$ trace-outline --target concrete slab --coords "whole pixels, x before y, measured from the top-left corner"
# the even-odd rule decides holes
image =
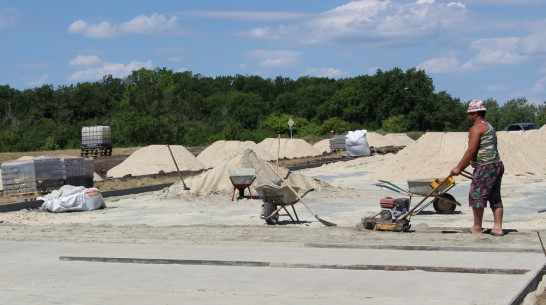
[[[162,245],[51,243],[1,241],[0,248],[2,259],[0,265],[3,275],[0,279],[0,294],[4,304],[53,304],[57,303],[88,304],[234,304],[403,304],[508,304],[544,263],[544,255],[540,253],[471,253],[467,252],[378,250],[362,249],[340,249],[275,246]],[[357,270],[310,268],[259,267],[201,265],[108,263],[58,260],[60,256],[165,259],[181,259],[259,261],[278,263],[333,264],[406,265],[453,266],[470,268],[529,269],[525,274],[489,274],[444,272]]]

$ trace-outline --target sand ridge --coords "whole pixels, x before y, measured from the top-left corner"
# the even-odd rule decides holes
[[[176,172],[177,170],[172,157],[166,145],[150,145],[137,150],[121,163],[107,172],[107,177],[119,178],[128,175],[137,176],[144,175],[157,174],[161,171],[166,172]],[[180,171],[197,171],[206,168],[203,164],[196,159],[196,157],[183,146],[179,145],[171,145],[170,148]]]
[[[252,141],[226,141],[223,140],[215,142],[209,146],[198,155],[197,158],[202,164],[209,168],[212,168],[220,164],[247,149],[252,149],[262,160],[274,160],[275,158],[272,153],[263,149],[254,142]]]
[[[428,132],[416,141],[397,153],[394,158],[385,163],[372,177],[372,179],[397,180],[402,180],[418,178],[439,178],[446,177],[451,169],[456,166],[462,157],[468,146],[468,132]],[[543,127],[539,130],[507,132],[503,131],[497,132],[499,154],[505,167],[505,174],[502,179],[510,181],[546,179],[546,158],[543,157],[543,153],[546,148],[546,128]],[[472,172],[473,168],[468,166],[467,171]],[[465,179],[460,177],[456,179]]]
[[[262,142],[258,143],[258,146],[265,151],[270,152],[275,158],[279,155],[279,158],[294,158],[314,156],[318,156],[323,153],[316,149],[309,143],[302,139],[294,139],[280,138],[280,142],[278,138],[265,138]]]

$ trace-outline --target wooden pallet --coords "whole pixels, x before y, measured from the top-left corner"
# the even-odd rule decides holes
[[[96,147],[90,148],[92,147],[88,147],[84,148],[81,148],[81,156],[84,157],[94,157],[111,156],[112,152],[112,148],[104,148]]]

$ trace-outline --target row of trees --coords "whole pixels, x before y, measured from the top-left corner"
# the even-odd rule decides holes
[[[387,71],[378,70],[374,76],[364,75],[340,80],[313,77],[265,79],[259,76],[221,76],[213,78],[187,72],[177,72],[158,68],[154,70],[141,69],[122,79],[106,75],[101,81],[80,83],[56,88],[48,85],[22,91],[0,85],[0,151],[26,151],[42,149],[79,148],[81,144],[81,127],[95,125],[109,125],[112,129],[114,146],[134,146],[171,143],[195,146],[211,143],[217,140],[252,140],[257,142],[267,137],[274,137],[277,133],[289,134],[287,122],[291,117],[294,122],[293,132],[299,136],[326,136],[332,129],[339,133],[358,129],[377,130],[382,129],[386,132],[427,131],[456,131],[467,130],[465,119],[466,104],[444,92],[435,93],[432,79],[422,70],[410,69],[405,72],[397,68]],[[542,125],[546,120],[545,105],[535,106],[523,98],[509,101],[501,106],[494,100],[487,100],[488,117],[497,129],[514,122],[535,122]]]

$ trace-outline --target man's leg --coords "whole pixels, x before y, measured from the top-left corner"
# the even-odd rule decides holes
[[[482,223],[484,212],[484,208],[480,208],[472,207],[474,218],[474,223],[472,228],[471,229],[472,233],[475,234],[482,234],[483,232]]]
[[[503,211],[503,207],[499,207],[492,207],[493,214],[494,218],[494,225],[491,231],[492,234],[503,235],[504,235],[502,228]]]

